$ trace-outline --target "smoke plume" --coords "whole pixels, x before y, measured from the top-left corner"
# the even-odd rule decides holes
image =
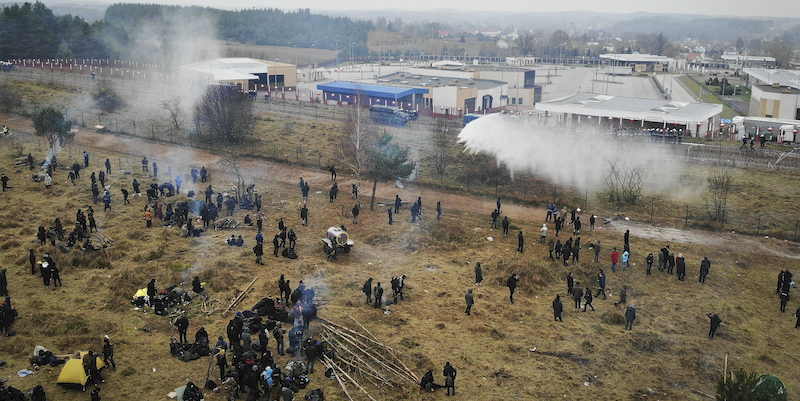
[[[682,158],[672,151],[672,146],[651,142],[647,139],[635,140],[625,136],[605,135],[601,132],[579,132],[563,131],[520,118],[501,115],[488,115],[471,122],[459,133],[459,141],[464,144],[468,152],[489,154],[495,157],[499,163],[505,164],[512,174],[516,172],[528,172],[550,180],[555,184],[571,186],[591,191],[603,188],[612,163],[617,162],[623,166],[643,166],[645,170],[644,190],[660,191],[675,187],[682,170]]]

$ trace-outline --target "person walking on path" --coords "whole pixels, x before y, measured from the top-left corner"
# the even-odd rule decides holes
[[[466,315],[469,316],[471,315],[471,310],[474,304],[474,302],[473,289],[468,289],[468,291],[465,295],[466,308],[465,311]]]
[[[353,221],[354,224],[358,224],[358,218],[360,211],[360,207],[357,203],[352,209]]]
[[[475,266],[474,273],[475,271],[475,279],[476,285],[481,285],[481,284],[483,280],[483,275],[482,266],[481,262],[477,262]]]
[[[523,252],[524,250],[524,236],[522,231],[520,231],[518,235],[518,246],[517,251],[519,252]]]
[[[540,230],[541,239],[540,242],[541,244],[545,244],[546,239],[548,230],[546,224],[543,224],[542,228]]]
[[[512,274],[507,281],[507,287],[509,288],[510,294],[510,300],[513,305],[514,301],[513,296],[516,288],[520,280],[519,279],[516,274]]]

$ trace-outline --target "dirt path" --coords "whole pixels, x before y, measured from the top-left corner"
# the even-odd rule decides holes
[[[800,247],[792,242],[780,240],[739,235],[729,232],[710,232],[699,230],[657,227],[635,221],[615,220],[603,225],[603,216],[598,216],[598,228],[622,233],[628,228],[634,237],[660,239],[666,242],[693,243],[733,252],[749,253],[800,260]],[[146,153],[156,159],[190,159],[194,165],[216,166],[219,157],[203,150],[153,142],[139,138],[82,131],[76,136],[75,145],[106,150],[111,152],[138,156]],[[489,213],[494,209],[496,199],[492,199],[440,192],[430,188],[420,187],[411,183],[403,189],[396,188],[391,183],[379,184],[376,193],[379,200],[391,202],[397,193],[405,202],[412,202],[422,196],[424,208],[429,216],[435,212],[435,201],[441,201],[444,210],[453,209],[472,212],[486,215],[488,225]],[[272,180],[294,185],[302,177],[308,181],[313,191],[327,191],[331,183],[330,174],[325,171],[259,160],[250,160],[245,163],[246,170],[256,183],[264,184]],[[505,214],[533,223],[541,222],[546,213],[544,209],[505,203],[502,208]],[[348,196],[353,182],[341,170],[338,181],[343,195]],[[368,203],[372,188],[370,183],[364,182],[362,188],[362,202]],[[584,223],[588,227],[588,215]]]

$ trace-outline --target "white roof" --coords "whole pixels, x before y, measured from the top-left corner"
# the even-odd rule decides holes
[[[441,60],[443,61],[439,61],[432,64],[433,67],[463,67],[464,65],[463,63],[451,60]]]
[[[775,58],[766,56],[762,56],[742,55],[734,54],[732,55],[722,55],[721,58],[728,61],[758,61],[771,62],[775,62]]]
[[[745,68],[743,72],[760,81],[768,85],[777,84],[793,88],[800,89],[800,71],[792,70],[773,69],[751,68]]]
[[[665,63],[674,61],[674,59],[665,56],[661,56],[648,54],[601,54],[599,57],[603,59],[607,59],[626,62],[656,62]]]
[[[685,124],[696,122],[703,122],[722,113],[722,105],[718,104],[681,102],[665,100],[644,99],[581,93],[558,100],[537,103],[534,109],[555,113],[566,113],[606,118],[617,118]]]
[[[278,66],[289,66],[289,64],[264,60],[260,60],[248,58],[220,58],[216,59],[207,60],[191,64],[180,66],[181,70],[193,72],[211,76],[214,81],[237,81],[259,79],[255,74],[264,74],[269,73],[269,67],[274,68]]]

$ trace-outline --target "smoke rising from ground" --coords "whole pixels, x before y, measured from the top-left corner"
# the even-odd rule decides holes
[[[473,121],[466,126],[459,135],[459,141],[465,144],[467,152],[491,154],[512,172],[528,172],[550,180],[555,184],[573,186],[579,189],[593,191],[605,188],[611,163],[617,162],[624,166],[645,166],[644,186],[644,191],[663,191],[675,187],[683,169],[682,165],[683,159],[668,145],[642,141],[634,141],[622,136],[619,141],[612,135],[601,135],[596,132],[574,133],[540,125],[535,121],[500,115],[489,115]]]

